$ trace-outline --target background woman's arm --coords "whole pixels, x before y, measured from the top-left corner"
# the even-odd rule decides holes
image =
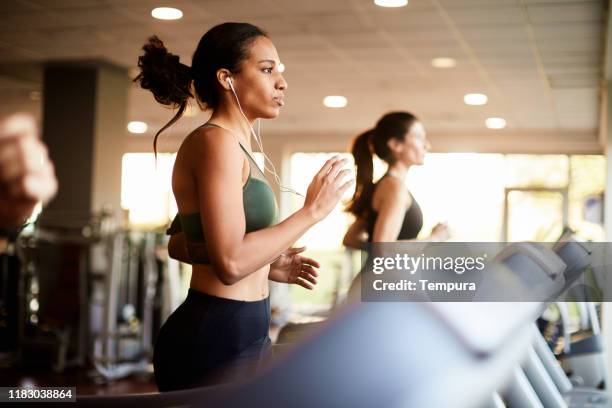
[[[380,192],[382,198],[373,233],[372,242],[392,242],[396,241],[399,235],[407,207],[410,202],[410,197],[405,187],[402,182],[394,178],[387,178],[388,182],[380,186],[385,189]]]
[[[359,250],[363,249],[367,241],[367,220],[363,217],[359,217],[351,224],[346,233],[343,239],[343,245],[346,247]]]

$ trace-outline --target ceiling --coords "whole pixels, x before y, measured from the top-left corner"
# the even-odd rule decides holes
[[[151,9],[160,5],[158,0],[4,0],[0,6],[0,64],[32,62],[71,58],[102,58],[134,70],[140,48],[148,36],[156,33],[187,64],[201,35],[213,25],[225,21],[247,21],[260,26],[269,32],[286,67],[285,76],[289,84],[285,105],[279,119],[263,124],[267,132],[277,134],[295,131],[350,135],[373,125],[384,112],[395,109],[409,110],[421,117],[430,134],[458,134],[492,132],[526,136],[540,132],[571,134],[573,138],[597,138],[607,1],[523,0],[410,0],[408,7],[397,9],[382,9],[369,0],[167,0],[163,5],[180,8],[185,16],[179,21],[158,21],[149,16]],[[40,84],[0,74],[0,90],[4,97],[0,113],[16,109],[40,112]],[[130,90],[129,119],[148,122],[152,131],[157,129],[171,117],[171,112],[156,105],[151,95],[134,87]],[[323,97],[332,94],[346,95],[349,105],[343,109],[327,109],[322,104]],[[463,103],[463,94],[481,91],[490,97],[486,106],[468,106]],[[507,119],[507,128],[501,131],[485,130],[484,121],[489,115]],[[433,57],[453,57],[458,65],[451,69],[436,69],[429,64]],[[180,133],[205,119],[202,115],[182,120],[175,130]]]

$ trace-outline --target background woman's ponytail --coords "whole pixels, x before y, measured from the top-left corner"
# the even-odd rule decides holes
[[[179,56],[169,53],[161,40],[156,36],[152,36],[142,48],[145,53],[138,58],[138,66],[141,71],[133,81],[139,83],[140,87],[152,91],[156,101],[166,106],[179,109],[173,118],[156,133],[154,140],[154,151],[156,156],[157,152],[156,146],[159,134],[172,125],[181,117],[187,106],[189,98],[193,97],[191,86],[193,81],[190,67],[179,62]]]
[[[369,209],[374,189],[373,178],[373,156],[371,146],[371,139],[375,130],[370,130],[361,134],[355,138],[351,151],[357,168],[356,181],[356,187],[354,195],[352,199],[349,203],[346,210],[358,217],[362,215]]]
[[[387,113],[378,121],[375,128],[360,135],[355,140],[352,149],[352,153],[357,167],[356,188],[354,196],[345,210],[359,217],[371,209],[371,203],[375,188],[373,181],[373,153],[390,165],[394,163],[394,158],[388,144],[389,140],[393,139],[403,141],[413,125],[418,119],[412,113],[401,111]]]

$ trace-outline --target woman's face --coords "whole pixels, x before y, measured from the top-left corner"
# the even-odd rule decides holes
[[[409,132],[404,136],[403,147],[397,159],[402,161],[406,165],[423,165],[426,153],[430,150],[431,146],[427,139],[425,130],[421,122],[415,121],[410,128]]]
[[[287,83],[278,69],[280,62],[277,50],[269,38],[261,36],[257,38],[250,47],[249,57],[241,63],[240,72],[232,76],[233,84],[245,114],[251,120],[258,118],[272,119],[278,116],[281,108],[284,104],[284,92],[287,88]]]

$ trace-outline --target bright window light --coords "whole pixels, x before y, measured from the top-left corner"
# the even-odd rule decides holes
[[[127,128],[130,133],[137,134],[142,134],[147,132],[148,126],[145,122],[139,121],[132,121],[128,123]]]
[[[121,202],[122,208],[129,211],[129,223],[133,226],[150,228],[165,225],[176,213],[176,206],[171,188],[172,170],[176,154],[159,153],[156,161],[153,153],[125,153],[122,159]]]
[[[505,128],[506,124],[506,123],[505,119],[497,117],[491,117],[486,119],[485,123],[487,128],[492,129],[501,129]]]
[[[384,7],[392,8],[405,6],[408,4],[408,0],[374,0],[374,3],[379,6]]]
[[[477,93],[471,93],[464,95],[464,102],[468,105],[483,105],[487,103],[488,99],[488,98],[485,94]]]
[[[342,108],[346,106],[347,104],[347,98],[343,96],[335,95],[329,95],[331,96],[326,96],[323,101],[323,103],[326,107],[331,108]]]
[[[341,249],[342,237],[351,218],[348,213],[343,211],[343,204],[339,203],[333,211],[326,217],[325,222],[318,223],[307,231],[299,240],[299,244],[307,246],[309,250],[318,250]],[[291,171],[289,185],[298,192],[305,192],[316,173],[326,161],[337,154],[344,158],[348,159],[350,164],[346,164],[345,168],[353,169],[353,158],[349,153],[337,153],[295,153],[291,156],[290,165]],[[290,202],[290,209],[291,213],[303,205],[303,199],[292,194],[287,194],[287,198]],[[343,201],[349,200],[352,196],[354,189],[349,189],[343,197]]]
[[[165,7],[157,7],[159,8],[154,8],[151,12],[152,17],[162,20],[175,20],[179,19],[183,17],[183,12],[177,8]]]
[[[452,68],[456,66],[456,60],[452,58],[442,57],[438,57],[440,58],[435,58],[431,60],[431,65],[436,68]]]
[[[283,63],[279,63],[278,66],[278,70],[281,74],[282,73],[285,71],[285,65]]]
[[[258,167],[263,171],[265,166],[265,159],[262,153],[258,152],[253,152],[253,157]]]
[[[135,228],[155,228],[168,224],[178,211],[172,190],[172,171],[177,154],[159,153],[156,160],[153,153],[125,153],[122,159],[121,200],[121,207],[129,212],[129,225]],[[254,151],[254,159],[259,168],[263,170],[264,160],[263,154]]]

